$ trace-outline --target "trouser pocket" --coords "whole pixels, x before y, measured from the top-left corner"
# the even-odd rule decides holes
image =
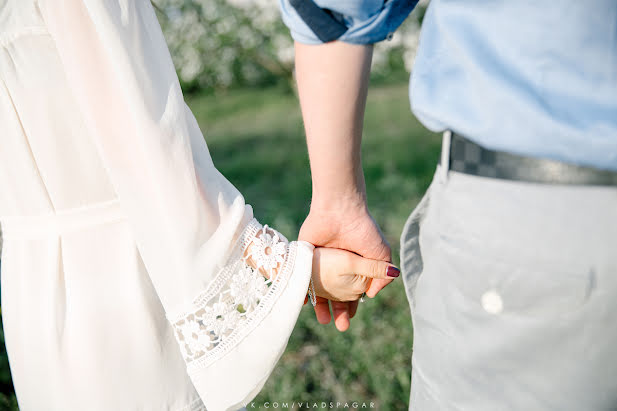
[[[439,165],[432,182],[420,201],[408,218],[403,229],[400,241],[400,254],[401,266],[406,293],[412,314],[415,306],[415,288],[419,277],[423,269],[423,263],[420,245],[420,231],[421,225],[427,213],[432,193],[435,189],[436,184],[439,184]]]

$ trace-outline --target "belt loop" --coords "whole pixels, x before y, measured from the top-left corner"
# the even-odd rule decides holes
[[[447,130],[443,133],[441,153],[440,170],[440,179],[442,183],[446,183],[449,169],[450,159],[450,150],[451,144],[452,134],[451,130]]]

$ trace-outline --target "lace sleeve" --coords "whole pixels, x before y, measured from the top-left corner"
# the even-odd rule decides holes
[[[278,292],[284,288],[291,272],[297,246],[289,243],[285,237],[267,226],[261,226],[254,218],[245,229],[228,262],[208,288],[196,296],[189,311],[168,319],[173,325],[176,337],[189,370],[207,366],[221,356],[255,327],[267,312],[271,302],[276,299]]]
[[[238,408],[258,393],[284,350],[302,306],[310,279],[313,249],[309,243],[287,241],[283,236],[253,220],[252,210],[241,194],[214,166],[202,133],[194,116],[185,104],[178,79],[153,8],[149,1],[39,0],[41,11],[69,82],[70,90],[78,104],[88,138],[92,139],[123,210],[127,217],[141,258],[175,335],[192,381],[208,410]]]
[[[202,397],[212,404],[217,404],[215,396],[230,391],[228,387],[218,390],[214,388],[213,380],[219,382],[226,380],[216,369],[232,370],[231,374],[237,373],[235,381],[249,370],[253,371],[252,359],[259,358],[259,362],[270,360],[267,371],[245,389],[250,394],[240,394],[234,404],[243,405],[259,391],[283,351],[303,302],[310,276],[313,245],[303,242],[289,242],[283,235],[267,226],[262,226],[254,218],[243,231],[227,262],[207,288],[196,295],[189,308],[184,312],[168,317],[174,329],[176,339],[187,365],[187,369]],[[232,398],[221,398],[222,402],[228,403]],[[204,377],[204,375],[215,376],[219,378]],[[250,358],[246,357],[247,348]],[[244,344],[244,349],[237,348]],[[264,346],[270,349],[263,351]]]

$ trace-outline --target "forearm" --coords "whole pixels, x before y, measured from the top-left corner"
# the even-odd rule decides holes
[[[296,74],[311,166],[313,187],[312,209],[317,208],[324,210],[344,206],[364,207],[366,198],[365,185],[361,161],[361,143],[363,123],[373,46],[355,45],[339,42],[332,42],[319,45],[306,45],[296,42]]]

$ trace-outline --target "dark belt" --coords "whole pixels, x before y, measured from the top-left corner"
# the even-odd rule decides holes
[[[617,172],[572,164],[555,160],[525,156],[487,149],[459,135],[452,133],[450,148],[450,170],[478,176],[537,183],[612,186],[617,186]]]

